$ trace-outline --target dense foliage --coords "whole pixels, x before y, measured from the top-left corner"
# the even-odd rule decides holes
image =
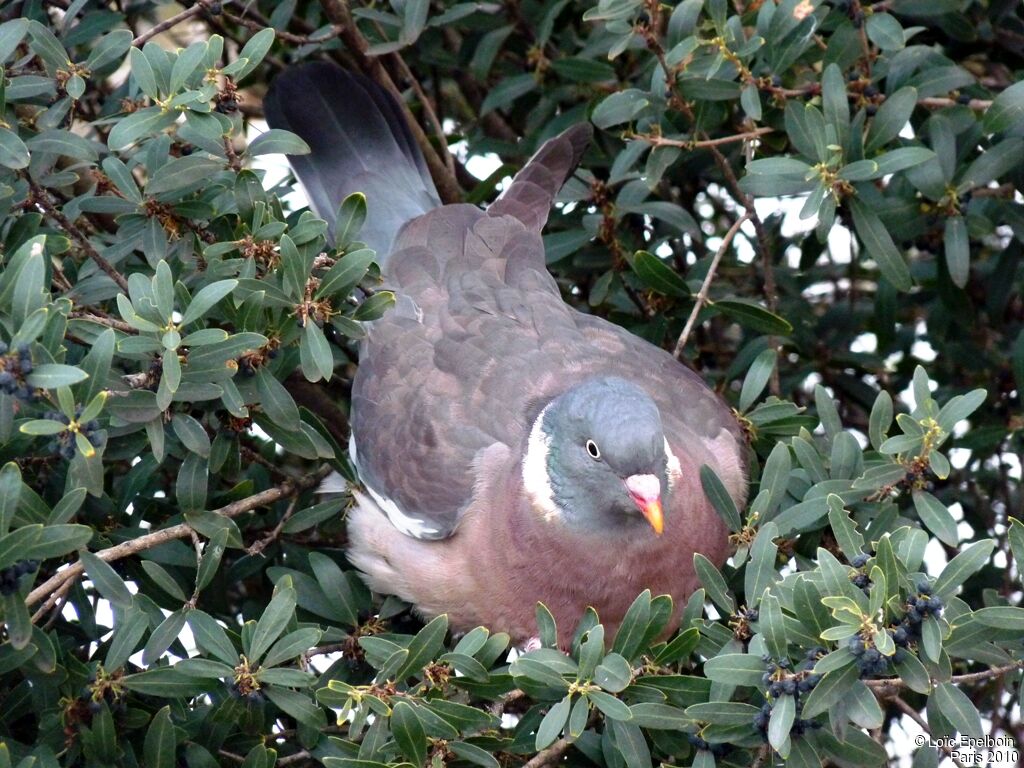
[[[0,766],[326,765],[330,768],[373,768],[382,764],[583,765],[883,765],[889,752],[934,767],[951,747],[912,746],[906,733],[1024,736],[1020,705],[1024,645],[1022,488],[1024,353],[1024,19],[1015,0],[685,0],[675,5],[629,0],[441,4],[409,0],[349,7],[343,0],[204,0],[184,5],[143,0],[9,0],[0,7],[0,596]],[[587,614],[570,649],[557,649],[550,614],[537,607],[543,648],[509,657],[507,637],[482,628],[453,639],[443,616],[424,626],[398,600],[372,598],[345,560],[344,499],[324,500],[314,489],[332,467],[346,474],[346,396],[363,324],[392,304],[358,235],[364,201],[346,200],[334,247],[321,220],[293,200],[291,178],[269,189],[253,158],[305,149],[295,135],[252,128],[265,84],[286,64],[309,57],[332,57],[402,95],[443,197],[484,203],[543,138],[586,118],[600,129],[546,234],[547,257],[568,298],[687,358],[735,407],[750,439],[751,504],[736,510],[713,473],[703,472],[704,489],[732,530],[737,552],[721,570],[697,557],[703,588],[684,606],[643,593],[614,638]],[[482,181],[466,169],[496,153],[504,163]],[[682,630],[665,640],[661,631],[673,609],[683,612]]]

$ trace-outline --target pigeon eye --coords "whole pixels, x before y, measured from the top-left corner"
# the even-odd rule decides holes
[[[596,443],[592,440],[588,439],[586,443],[586,449],[589,455],[595,460],[600,459],[601,455],[600,451]]]

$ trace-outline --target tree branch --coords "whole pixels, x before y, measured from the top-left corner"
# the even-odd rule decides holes
[[[200,14],[206,10],[206,4],[205,0],[198,0],[196,4],[156,25],[142,34],[136,37],[132,42],[133,47],[141,48],[150,40],[160,34],[187,20],[192,17]]]
[[[123,292],[128,293],[127,282],[123,275],[114,268],[95,248],[83,232],[60,211],[53,203],[46,191],[25,173],[24,177],[28,183],[32,194],[32,200],[44,213],[52,219],[79,244],[82,249],[118,286]]]
[[[572,741],[564,737],[559,739],[543,750],[538,753],[521,767],[523,768],[543,768],[557,763],[572,746]]]
[[[992,679],[1008,672],[1024,668],[1024,662],[1012,662],[1005,665],[994,667],[977,672],[951,676],[950,681],[955,684],[968,683]],[[906,685],[901,677],[864,681],[867,686],[877,691],[886,692],[891,689],[899,689]]]
[[[726,234],[714,257],[697,295],[695,304],[679,337],[673,353],[677,359],[681,359],[686,345],[700,311],[707,302],[710,287],[722,258],[744,222],[751,218],[751,210],[747,208],[747,211],[735,221]]]
[[[295,495],[318,485],[331,471],[330,465],[324,465],[315,472],[296,480],[287,481],[277,486],[232,503],[213,511],[213,513],[231,518]],[[186,523],[181,523],[98,551],[93,554],[106,562],[112,562],[152,548],[169,541],[189,536],[194,529]],[[58,592],[64,585],[82,575],[84,568],[80,560],[56,574],[32,591],[25,600],[29,606],[49,596],[40,611],[44,612],[55,603]]]
[[[664,146],[677,147],[689,150],[714,147],[753,139],[774,132],[771,127],[761,127],[753,130],[719,138],[699,140],[678,140],[650,134],[630,134],[629,138],[642,140],[655,146]]]

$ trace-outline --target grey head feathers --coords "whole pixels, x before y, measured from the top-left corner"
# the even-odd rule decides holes
[[[545,409],[538,422],[546,452],[544,467],[552,501],[558,513],[568,524],[592,531],[621,532],[623,528],[646,525],[631,486],[646,477],[653,496],[659,497],[668,490],[666,443],[660,413],[652,398],[638,385],[616,376],[603,376],[589,379],[558,396]],[[539,450],[535,441],[527,450]]]

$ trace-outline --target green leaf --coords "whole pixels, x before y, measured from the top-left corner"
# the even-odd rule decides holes
[[[1004,176],[1019,165],[1021,156],[1024,151],[1024,139],[1017,137],[1013,137],[1004,140],[989,149],[973,161],[968,167],[961,178],[957,187],[958,191],[984,186],[995,180]]]
[[[827,711],[845,696],[859,676],[859,671],[856,665],[852,663],[846,663],[843,667],[827,672],[806,698],[803,707],[803,717],[810,718]],[[850,654],[848,662],[852,662],[854,657]]]
[[[269,51],[275,40],[275,33],[273,28],[264,28],[252,35],[238,54],[238,58],[246,60],[245,64],[233,73],[235,79],[239,82],[256,69]]]
[[[779,659],[788,657],[788,642],[785,624],[781,606],[777,597],[768,592],[762,596],[759,606],[759,614],[758,625],[764,637],[767,650],[774,658]]]
[[[969,545],[948,563],[936,580],[933,588],[936,594],[946,600],[952,596],[955,591],[964,581],[983,567],[988,562],[996,543],[990,539],[985,539]]]
[[[649,590],[644,590],[633,602],[621,621],[613,643],[612,650],[628,659],[634,657],[641,649],[641,645],[651,618],[651,594]]]
[[[204,156],[200,154],[196,154],[173,159],[159,168],[153,175],[146,186],[145,190],[148,195],[157,195],[175,192],[183,192],[204,182],[208,182],[211,176],[224,169],[223,161]]]
[[[166,128],[174,125],[177,115],[176,111],[165,111],[158,107],[149,107],[132,113],[115,124],[108,135],[107,140],[108,147],[112,151],[122,151],[141,139],[159,132]]]
[[[925,526],[944,543],[952,547],[956,547],[960,541],[956,523],[948,509],[941,502],[928,492],[916,489],[913,493],[913,501],[918,514]]]
[[[950,682],[938,684],[933,694],[935,702],[942,714],[960,734],[977,738],[983,738],[984,732],[978,711],[975,706],[966,695]]]
[[[601,129],[606,129],[630,121],[650,104],[646,92],[632,88],[615,92],[603,100],[593,111],[591,119],[595,126]]]
[[[594,672],[593,679],[596,684],[606,691],[617,693],[625,689],[632,680],[632,669],[627,659],[617,653],[613,652],[606,655]]]
[[[760,352],[751,364],[743,383],[739,401],[739,410],[745,413],[761,394],[768,382],[775,367],[777,354],[775,349],[769,348]]]
[[[901,50],[904,46],[904,31],[898,20],[894,16],[883,12],[869,15],[865,27],[869,39],[886,52]]]
[[[124,582],[112,567],[105,561],[93,553],[83,550],[80,554],[80,559],[88,576],[102,596],[118,607],[127,608],[132,605],[133,597]]]
[[[736,532],[742,528],[742,521],[734,501],[713,469],[705,464],[700,467],[700,477],[703,490],[715,510],[727,525],[731,531]]]
[[[771,312],[753,300],[735,297],[716,300],[710,303],[713,307],[742,325],[765,334],[778,335],[787,335],[793,332],[793,326],[785,319]]]
[[[427,752],[427,736],[422,724],[413,709],[407,702],[400,701],[394,706],[390,719],[391,730],[397,744],[402,753],[413,765],[422,766],[426,762]]]
[[[615,745],[625,761],[627,768],[651,768],[652,763],[650,749],[641,729],[633,723],[619,720],[609,720],[608,723],[611,727]]]
[[[88,378],[88,374],[76,367],[68,365],[51,363],[36,366],[26,378],[26,382],[32,387],[46,389],[55,389],[59,387],[74,385]]]
[[[764,523],[758,532],[751,547],[750,560],[747,564],[744,580],[744,591],[748,606],[753,606],[763,593],[766,587],[770,586],[777,578],[776,561],[778,548],[772,540],[778,536],[778,528],[773,522]]]
[[[1018,81],[1000,92],[986,111],[982,119],[982,123],[986,131],[993,133],[999,133],[1015,126],[1021,125],[1024,120],[1024,81]]]
[[[699,703],[689,706],[685,711],[686,716],[693,720],[724,725],[742,725],[750,727],[754,716],[758,712],[758,708],[745,703],[724,701],[712,701]],[[764,666],[761,662],[761,674],[764,670]]]
[[[849,201],[855,229],[869,255],[876,261],[884,277],[900,291],[909,291],[912,285],[910,273],[902,254],[898,250],[888,231],[875,213],[859,200],[854,198]]]
[[[790,731],[795,720],[796,711],[795,706],[795,698],[790,695],[783,695],[774,702],[769,720],[768,733],[769,742],[783,758],[788,756],[790,749]]]
[[[301,155],[309,154],[311,150],[308,144],[301,138],[290,131],[279,129],[269,129],[250,142],[247,149],[247,153],[252,156],[271,154]]]
[[[322,728],[326,720],[323,710],[317,706],[308,694],[271,685],[263,687],[262,691],[272,703],[303,725],[315,729]]]
[[[569,718],[571,702],[571,693],[549,709],[537,728],[535,740],[535,749],[539,751],[551,745],[558,737],[564,728]]]
[[[997,606],[978,609],[972,613],[974,620],[988,626],[1006,630],[1024,632],[1024,608],[1005,606]]]
[[[664,295],[682,298],[689,298],[690,292],[683,278],[679,275],[661,259],[646,251],[640,250],[634,254],[631,263],[632,269],[646,286]]]
[[[260,403],[269,418],[280,428],[290,431],[296,431],[300,422],[300,415],[292,397],[282,384],[274,377],[266,367],[262,367],[256,373],[256,387],[260,397]]]
[[[144,648],[142,658],[143,665],[150,666],[160,659],[174,641],[177,640],[186,622],[186,613],[183,609],[168,615],[152,633]]]
[[[588,698],[605,716],[614,720],[624,721],[632,719],[632,713],[630,707],[616,697],[602,691],[592,690],[586,694]]]
[[[410,643],[408,647],[408,657],[395,674],[396,679],[403,679],[411,675],[419,673],[428,662],[433,661],[442,650],[448,629],[448,616],[443,614],[436,617],[420,630]]]
[[[867,136],[864,142],[864,152],[869,155],[877,151],[894,139],[908,122],[915,106],[918,105],[918,90],[905,86],[886,98],[867,130]]]
[[[713,563],[700,553],[694,553],[693,558],[695,571],[701,583],[707,592],[708,596],[717,606],[728,614],[734,613],[736,609],[735,600],[729,592],[725,579]]]
[[[239,653],[231,643],[224,629],[207,613],[197,610],[188,611],[187,620],[199,648],[205,652],[212,655],[229,666],[235,666],[239,661]]]
[[[689,724],[690,719],[682,709],[665,704],[649,702],[630,705],[632,722],[644,729],[667,730],[678,730]]]
[[[358,235],[365,221],[367,213],[367,205],[365,195],[360,192],[354,192],[345,197],[340,206],[336,217],[335,234],[336,245],[341,248],[347,247]],[[371,255],[369,260],[372,260],[372,251],[368,251]],[[353,254],[347,254],[345,258],[349,258]],[[353,281],[354,285],[361,277]]]
[[[278,639],[294,616],[297,600],[295,589],[290,586],[283,586],[277,585],[274,595],[261,616],[254,629],[248,649],[248,654],[251,660],[260,660],[273,643]]]
[[[730,653],[710,658],[705,664],[704,671],[706,676],[713,681],[729,685],[753,687],[758,687],[762,684],[761,680],[765,670],[764,664],[758,656],[734,653]]]
[[[28,148],[18,135],[7,128],[0,126],[0,164],[15,171],[29,166],[30,157]]]

